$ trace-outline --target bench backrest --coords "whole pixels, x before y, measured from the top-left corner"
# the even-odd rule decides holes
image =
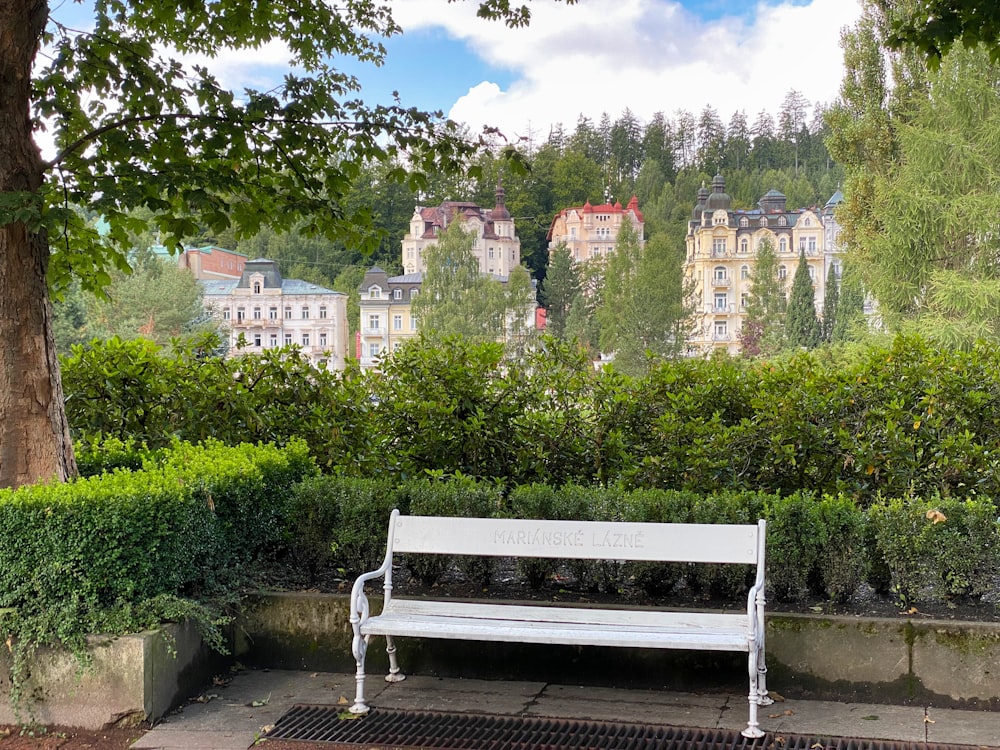
[[[643,523],[404,516],[393,510],[389,529],[388,552],[520,557],[746,564],[762,566],[764,558],[765,521],[761,520],[756,525]]]

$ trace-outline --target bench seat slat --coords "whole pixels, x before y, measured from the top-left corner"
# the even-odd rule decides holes
[[[725,630],[707,630],[699,628],[656,628],[621,624],[614,628],[590,623],[556,622],[489,619],[408,614],[404,615],[383,615],[370,618],[362,629],[364,634],[488,641],[510,641],[549,644],[559,643],[602,646],[654,648],[691,648],[728,651],[748,651],[749,641],[745,627],[735,623]]]
[[[534,622],[591,624],[597,626],[617,627],[622,625],[655,628],[680,629],[740,629],[745,635],[747,627],[747,618],[745,612],[727,614],[718,612],[649,610],[624,608],[616,609],[603,609],[591,606],[525,605],[515,604],[392,598],[384,609],[383,614],[401,618],[408,616],[456,617],[489,620],[518,620]]]

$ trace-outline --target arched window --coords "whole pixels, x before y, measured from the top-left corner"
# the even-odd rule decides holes
[[[745,280],[749,279],[750,274],[749,265],[743,265],[740,270],[740,276],[741,280]]]
[[[785,280],[787,277],[787,267],[783,264],[778,267],[778,276],[779,280]]]
[[[749,248],[747,238],[742,238],[740,246],[740,253],[746,254]]]
[[[749,221],[747,217],[743,217],[740,219],[739,226],[742,227],[748,227],[749,225]]]
[[[782,237],[779,242],[779,252],[783,253],[787,252],[788,243],[787,242],[787,238]]]
[[[727,280],[727,271],[726,267],[722,266],[716,266],[714,269],[714,280],[718,282],[719,281],[723,281],[723,282]]]
[[[767,217],[762,216],[759,223],[761,227],[766,227],[768,226],[768,222]]]
[[[781,228],[782,227],[786,226],[787,224],[786,218],[784,216],[780,216],[778,220],[778,224]]]

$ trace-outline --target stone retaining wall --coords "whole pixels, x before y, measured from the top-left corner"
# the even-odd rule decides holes
[[[789,697],[896,703],[917,701],[933,705],[1000,709],[1000,623],[805,615],[773,613],[767,616],[768,686]],[[467,676],[502,679],[526,679],[611,686],[619,683],[676,689],[743,689],[746,678],[746,655],[714,652],[660,651],[397,639],[402,669],[451,677]],[[262,595],[248,605],[240,629],[244,639],[236,647],[242,659],[259,666],[290,669],[354,671],[347,596],[287,593]],[[386,669],[385,654],[377,640],[369,651],[368,668],[373,675]],[[379,611],[382,600],[370,596],[372,611]]]

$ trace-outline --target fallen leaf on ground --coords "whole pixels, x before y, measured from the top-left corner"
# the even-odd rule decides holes
[[[773,714],[769,714],[767,718],[779,718],[783,716],[790,716],[794,715],[794,711],[791,709],[787,709],[779,713]]]
[[[880,719],[878,715],[868,715],[862,717],[862,720],[872,721]]]
[[[769,697],[775,702],[786,702],[784,696],[779,693],[775,691],[768,691]]]
[[[928,716],[926,714],[924,717],[924,722],[927,723],[932,724],[937,723]]]
[[[345,696],[341,695],[338,700],[337,703],[339,705],[345,705],[349,703],[349,701]]]

